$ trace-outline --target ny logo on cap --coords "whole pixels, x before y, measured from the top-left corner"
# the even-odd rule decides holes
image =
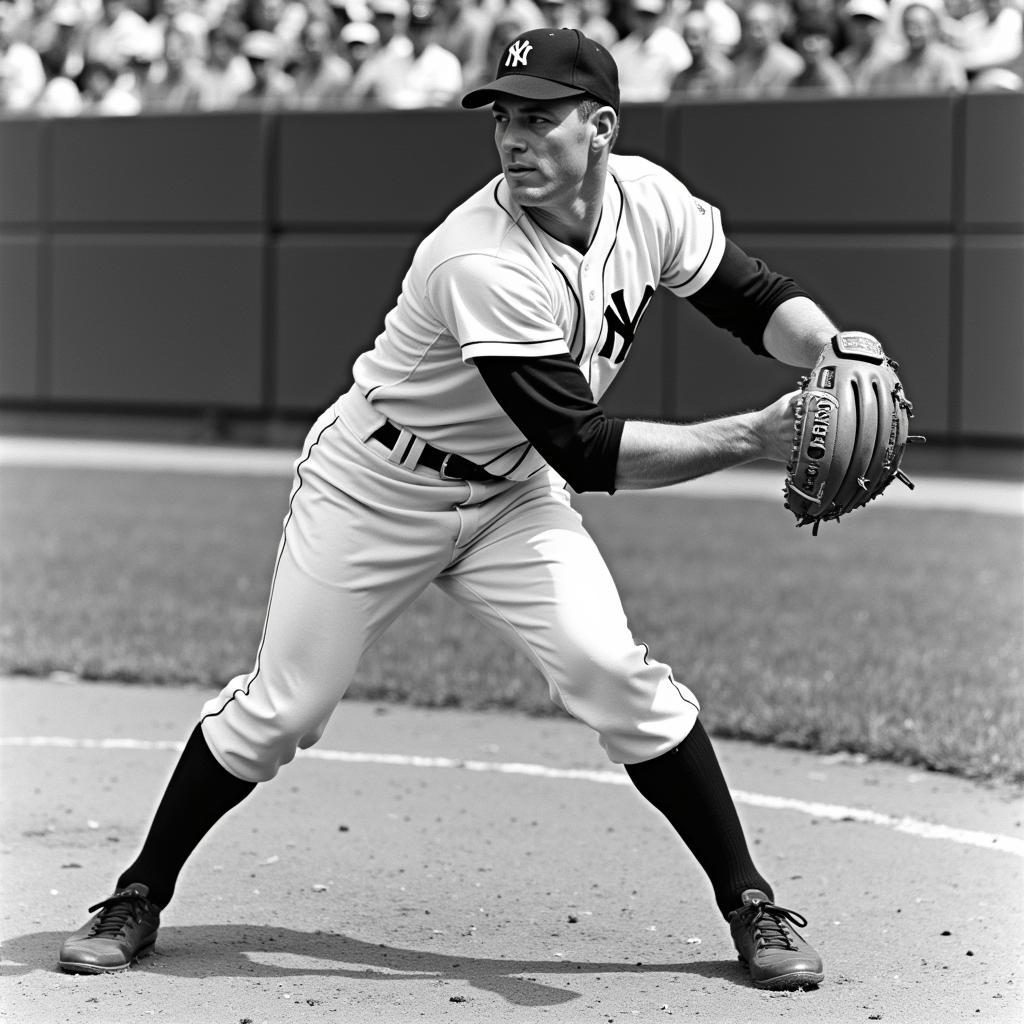
[[[530,40],[518,40],[510,46],[505,63],[506,67],[515,67],[519,65],[526,65],[529,52],[533,49]]]

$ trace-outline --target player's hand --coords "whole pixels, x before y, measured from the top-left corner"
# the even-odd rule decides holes
[[[785,464],[791,459],[795,426],[795,413],[801,390],[795,390],[782,396],[757,414],[758,429],[762,440],[763,457],[767,459]]]

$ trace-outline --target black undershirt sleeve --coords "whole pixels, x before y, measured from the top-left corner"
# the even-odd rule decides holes
[[[718,267],[706,285],[687,299],[715,325],[728,331],[739,339],[755,353],[771,357],[764,347],[763,335],[769,319],[776,308],[790,298],[808,295],[793,280],[770,270],[762,260],[750,256],[731,241],[726,240],[724,254]]]
[[[594,400],[590,387],[576,363],[566,354],[526,358],[498,356],[479,357],[474,361],[493,397],[542,456],[577,492],[594,491],[614,492],[619,447],[625,420],[608,416]],[[770,355],[764,348],[763,332],[774,310],[787,299],[808,294],[791,279],[771,271],[762,260],[750,256],[727,239],[721,263],[707,283],[688,300],[715,325],[732,333],[757,354]]]
[[[566,354],[552,356],[524,358],[499,356],[477,357],[474,362],[496,401],[541,455],[577,492],[592,491],[614,492],[619,447],[625,420],[609,417],[594,400],[590,387],[577,364]]]

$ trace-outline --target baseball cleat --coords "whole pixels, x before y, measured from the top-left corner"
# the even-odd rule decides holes
[[[731,933],[741,961],[747,966],[754,985],[759,988],[776,989],[791,989],[819,985],[825,977],[821,958],[793,927],[806,927],[807,921],[802,915],[773,904],[764,892],[751,889],[742,894],[742,906],[729,915]]]
[[[148,899],[149,888],[135,882],[88,909],[96,913],[85,925],[66,939],[61,948],[58,967],[69,973],[97,974],[126,970],[135,960],[152,952],[160,922],[160,908]]]

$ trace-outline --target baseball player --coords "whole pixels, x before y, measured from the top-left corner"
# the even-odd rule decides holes
[[[558,707],[591,726],[611,761],[622,764],[639,792],[663,813],[702,867],[754,984],[778,989],[814,985],[824,980],[822,960],[797,931],[807,920],[776,903],[772,885],[755,866],[693,692],[631,632],[611,575],[570,500],[568,491],[602,491],[670,485],[757,458],[787,462],[794,432],[795,392],[762,409],[690,425],[610,418],[597,403],[631,353],[640,319],[659,286],[685,299],[756,352],[809,367],[837,329],[806,294],[725,239],[719,211],[654,162],[612,153],[620,119],[617,68],[607,51],[575,29],[537,29],[516,37],[501,54],[496,79],[464,96],[464,107],[490,106],[501,173],[459,206],[420,244],[375,344],[354,363],[354,385],[317,419],[298,458],[255,665],[206,703],[167,786],[141,850],[88,922],[62,944],[59,965],[70,972],[121,971],[150,949],[184,861],[218,819],[320,737],[366,650],[428,584],[434,583],[532,658]]]

